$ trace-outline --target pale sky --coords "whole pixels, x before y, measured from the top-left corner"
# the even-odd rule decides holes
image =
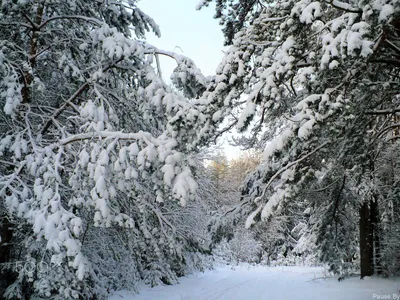
[[[214,6],[206,7],[199,11],[195,9],[199,0],[142,0],[137,4],[140,9],[154,19],[160,28],[161,34],[161,39],[151,33],[147,35],[147,41],[160,49],[171,51],[187,56],[192,59],[201,70],[205,76],[213,75],[223,55],[223,36],[217,20],[213,19],[214,11]],[[169,74],[171,73],[175,63],[169,58],[161,58],[165,76],[169,78]]]
[[[161,33],[161,38],[156,37],[153,33],[147,33],[147,42],[161,49],[171,51],[187,56],[192,59],[201,70],[205,76],[213,75],[223,56],[223,35],[217,19],[216,21],[213,17],[215,10],[213,4],[198,11],[196,7],[200,0],[140,0],[137,6],[145,13],[152,17],[159,26]],[[167,81],[176,65],[174,61],[167,57],[160,57],[161,65],[164,79]],[[227,136],[221,143],[229,160],[239,156],[240,150],[236,147],[229,146],[227,142]]]

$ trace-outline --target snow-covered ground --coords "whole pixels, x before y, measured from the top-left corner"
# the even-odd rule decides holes
[[[160,299],[193,300],[208,300],[215,299],[238,300],[277,299],[281,300],[291,299],[300,300],[304,299],[345,300],[364,300],[385,299],[400,300],[400,279],[367,278],[363,280],[356,278],[348,278],[340,282],[335,278],[323,278],[324,272],[322,268],[300,267],[274,267],[252,266],[245,265],[233,268],[229,267],[223,267],[179,279],[181,284],[170,286],[160,286],[153,288],[143,287],[138,295],[134,295],[127,292],[119,292],[113,295],[109,300],[156,300]]]

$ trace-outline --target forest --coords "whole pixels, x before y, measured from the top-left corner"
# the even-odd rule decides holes
[[[139,285],[174,285],[182,276],[211,268],[217,260],[234,266],[242,262],[255,264],[324,266],[341,280],[355,276],[362,278],[374,275],[389,278],[400,275],[400,5],[397,0],[200,0],[197,10],[212,10],[224,35],[226,51],[214,75],[206,77],[191,58],[146,42],[146,33],[160,34],[162,28],[142,9],[140,0],[0,0],[0,299],[106,299],[112,291],[127,290],[137,291]],[[233,129],[238,130],[233,143],[244,151],[240,157],[230,160],[218,149],[219,140]],[[163,77],[160,56],[175,61],[176,67],[168,82]]]

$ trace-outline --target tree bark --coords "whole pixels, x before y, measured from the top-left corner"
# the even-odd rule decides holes
[[[40,27],[39,27],[42,21],[44,9],[44,2],[40,2],[37,9],[36,15],[32,29],[32,33],[31,38],[29,49],[29,56],[28,61],[31,69],[24,73],[24,85],[21,91],[22,97],[22,102],[27,103],[31,101],[30,89],[33,82],[33,74],[36,63],[36,59],[38,50],[38,43]]]
[[[373,228],[371,220],[371,212],[370,201],[364,201],[359,211],[360,219],[359,228],[360,226],[360,261],[361,275],[361,279],[365,277],[365,276],[369,276],[373,275],[374,271],[374,267],[373,234]]]
[[[7,218],[3,216],[2,219],[0,216],[0,235],[1,239],[0,244],[0,263],[4,263],[9,261],[10,249],[9,243],[11,242],[12,236],[11,225],[7,219]]]
[[[12,240],[13,235],[12,233],[11,226],[12,226],[5,215],[0,215],[0,235],[1,239],[0,244],[0,265],[7,263],[10,263],[11,257],[11,248],[10,243]],[[13,274],[11,270],[7,268],[5,269],[0,268],[0,297],[4,294],[7,288],[12,282],[15,278],[15,274]]]
[[[381,248],[380,241],[379,219],[379,212],[377,198],[375,194],[372,200],[371,198],[370,208],[371,218],[371,223],[373,235],[373,239],[374,259],[374,265],[376,270],[378,274],[381,274],[382,268],[381,270],[380,255],[380,246]]]

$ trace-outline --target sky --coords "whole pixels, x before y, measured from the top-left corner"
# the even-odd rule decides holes
[[[147,42],[160,49],[171,51],[184,55],[192,59],[201,70],[205,76],[214,75],[215,71],[223,56],[223,34],[217,20],[213,18],[215,10],[213,4],[196,11],[196,7],[200,0],[139,0],[138,7],[153,19],[159,25],[161,33],[161,39],[152,33],[147,33]],[[167,82],[176,64],[171,58],[161,56],[160,59],[163,77]],[[227,136],[220,141],[228,159],[237,158],[240,154],[240,150],[236,147],[230,146],[227,141],[230,138]]]
[[[164,50],[173,51],[191,58],[202,71],[205,76],[213,75],[223,55],[223,36],[217,20],[213,19],[214,11],[214,7],[210,6],[196,11],[196,6],[200,0],[140,0],[138,7],[155,20],[155,22],[159,25],[161,33],[161,38],[156,37],[153,33],[147,34],[147,41],[157,47]],[[160,58],[165,75],[164,76],[168,78],[174,67],[175,63],[169,58]]]

